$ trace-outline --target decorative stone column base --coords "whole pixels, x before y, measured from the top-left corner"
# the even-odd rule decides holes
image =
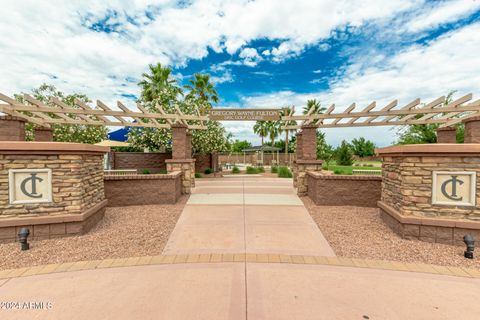
[[[294,185],[297,189],[297,196],[306,196],[308,193],[307,172],[312,171],[322,171],[322,166],[323,160],[297,160],[294,164]]]
[[[169,159],[165,161],[168,174],[177,171],[182,171],[182,194],[190,194],[193,187],[195,187],[195,159]]]

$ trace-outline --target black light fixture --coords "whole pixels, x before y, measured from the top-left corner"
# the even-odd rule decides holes
[[[467,247],[465,252],[464,253],[464,257],[469,259],[473,259],[473,252],[475,248],[474,242],[475,243],[473,236],[469,234],[468,234],[463,237],[463,240]]]
[[[21,228],[18,234],[19,238],[19,242],[21,243],[21,250],[29,250],[29,246],[28,239],[29,233],[30,233],[28,228]]]

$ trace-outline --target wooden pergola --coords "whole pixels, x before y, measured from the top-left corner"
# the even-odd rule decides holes
[[[159,129],[171,128],[172,124],[183,124],[189,129],[198,129],[203,130],[208,129],[204,122],[209,120],[208,116],[201,116],[198,110],[195,110],[196,115],[184,114],[177,105],[175,108],[175,113],[168,113],[159,105],[154,106],[157,112],[151,112],[147,110],[140,104],[136,104],[137,110],[132,110],[128,108],[121,102],[117,100],[117,110],[114,110],[98,99],[95,108],[77,99],[74,100],[75,107],[71,106],[56,98],[51,98],[48,104],[42,102],[27,94],[23,96],[24,104],[18,101],[0,93],[0,112],[4,113],[11,116],[17,117],[43,128],[50,128],[52,124],[62,124],[104,126],[139,127],[161,128]]]
[[[398,100],[394,100],[379,110],[374,110],[377,106],[375,101],[371,103],[360,111],[355,111],[356,104],[354,103],[344,110],[334,113],[335,105],[331,105],[324,113],[315,113],[312,107],[306,115],[295,115],[293,113],[280,117],[284,121],[302,121],[297,125],[284,125],[281,129],[288,130],[295,130],[307,125],[315,126],[322,128],[358,127],[373,126],[399,126],[418,124],[440,124],[440,127],[449,127],[471,117],[480,116],[480,100],[472,101],[472,94],[468,94],[460,98],[445,105],[446,98],[443,96],[423,105],[420,99],[416,99],[400,108],[396,108],[398,104]]]

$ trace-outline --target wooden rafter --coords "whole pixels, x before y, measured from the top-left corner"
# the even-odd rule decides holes
[[[452,125],[460,122],[464,119],[480,115],[480,100],[468,104],[464,104],[472,99],[472,94],[468,94],[446,105],[444,96],[438,98],[420,107],[421,103],[421,99],[416,99],[401,108],[396,108],[398,101],[394,100],[380,110],[375,110],[376,106],[374,101],[360,111],[355,111],[356,104],[352,103],[346,110],[335,113],[333,106],[328,109],[326,113],[316,113],[310,112],[305,115],[288,115],[281,118],[284,121],[303,121],[303,124],[292,126],[283,126],[282,129],[292,130],[301,129],[302,125],[306,124],[315,123],[320,128],[354,127],[375,126],[390,126],[418,124],[439,124],[443,127]]]
[[[13,116],[19,117],[38,126],[44,127],[48,127],[52,124],[97,125],[95,126],[120,126],[162,128],[170,128],[172,123],[179,121],[187,125],[189,129],[207,129],[203,121],[208,121],[208,116],[202,116],[197,112],[195,115],[185,114],[177,107],[174,113],[167,113],[162,109],[157,107],[158,112],[150,112],[137,103],[137,110],[131,110],[118,100],[117,105],[118,110],[114,110],[98,99],[96,104],[97,108],[92,108],[81,100],[75,99],[74,103],[77,108],[70,106],[56,98],[50,98],[50,104],[46,104],[28,95],[24,96],[24,104],[0,93],[0,112]],[[189,124],[188,121],[200,121],[200,125],[196,124]],[[160,123],[163,119],[168,123]],[[134,119],[130,122],[128,119]]]

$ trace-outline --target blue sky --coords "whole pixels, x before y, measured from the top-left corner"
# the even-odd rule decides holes
[[[379,108],[397,98],[400,106],[418,97],[427,102],[452,90],[458,90],[457,96],[472,92],[475,98],[480,80],[480,2],[476,0],[436,1],[404,0],[337,1],[309,0],[284,1],[264,0],[250,1],[222,0],[179,1],[117,0],[113,1],[94,1],[45,3],[36,1],[12,1],[4,5],[9,14],[0,21],[0,59],[2,66],[0,92],[8,94],[30,90],[43,82],[52,83],[65,92],[80,92],[113,105],[120,99],[133,108],[133,101],[139,94],[137,83],[149,64],[159,62],[172,68],[176,79],[183,84],[197,72],[211,73],[221,99],[217,107],[275,108],[293,104],[300,111],[308,99],[316,98],[325,106],[334,103],[339,111],[355,101],[360,108],[376,100]],[[382,146],[394,142],[396,130],[387,127],[326,130],[328,142],[336,145],[343,139],[364,136]],[[226,128],[238,138],[258,143],[259,139],[252,133],[251,122],[225,122]]]

